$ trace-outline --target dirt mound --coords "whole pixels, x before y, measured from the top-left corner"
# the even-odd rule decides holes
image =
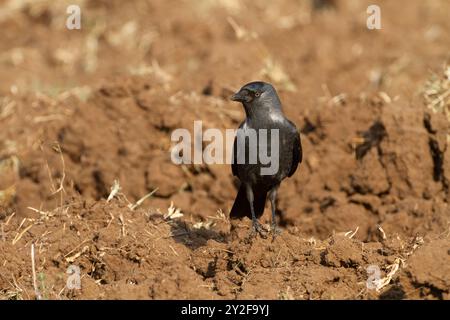
[[[449,299],[450,278],[449,277],[450,272],[448,262],[450,253],[449,250],[449,243],[448,239],[443,239],[441,240],[437,240],[425,245],[416,251],[418,252],[408,261],[409,266],[407,267],[406,272],[410,278],[412,283],[416,288],[420,288],[420,296],[436,297],[442,299]],[[434,281],[430,281],[430,279],[435,279]]]
[[[208,127],[232,127],[236,124],[232,117],[221,114],[219,109],[214,110],[214,103],[227,104],[221,98],[198,97],[191,102],[188,96],[182,105],[184,116],[180,118],[171,116],[182,106],[157,101],[161,88],[147,80],[137,77],[100,87],[87,103],[43,102],[38,110],[31,110],[26,117],[20,117],[26,111],[28,100],[16,102],[16,116],[9,119],[12,124],[6,137],[17,150],[6,156],[5,166],[10,165],[11,170],[6,170],[5,188],[16,182],[18,215],[33,213],[26,207],[51,208],[60,200],[56,195],[60,185],[69,195],[75,193],[87,198],[99,200],[108,196],[115,179],[133,202],[156,188],[151,205],[155,207],[168,207],[172,200],[188,213],[203,218],[219,209],[227,212],[235,193],[234,182],[226,165],[207,165],[177,166],[170,161],[170,133],[177,128],[187,128],[192,131],[194,121],[200,114]],[[447,199],[449,195],[447,161],[447,142],[445,132],[449,132],[450,126],[440,115],[431,113],[424,107],[379,102],[375,107],[372,102],[351,101],[348,97],[347,105],[328,107],[309,114],[303,126],[304,146],[308,152],[300,173],[287,183],[280,193],[281,222],[291,226],[301,213],[308,217],[299,227],[307,233],[325,238],[334,231],[361,228],[357,236],[362,240],[371,240],[379,223],[390,233],[396,232],[408,236],[431,231],[438,233],[446,230]],[[324,162],[338,162],[340,166],[323,166]],[[52,117],[48,122],[39,120],[47,113]],[[402,114],[399,127],[398,115]]]
[[[24,220],[10,219],[3,224],[0,251],[5,259],[2,264],[0,281],[2,297],[10,299],[35,299],[37,293],[43,299],[117,299],[126,297],[132,299],[339,299],[377,298],[377,291],[367,289],[368,265],[379,265],[381,277],[388,277],[393,268],[397,268],[396,280],[380,298],[448,298],[448,238],[438,239],[423,244],[423,240],[417,238],[408,243],[396,238],[388,241],[363,243],[346,234],[337,234],[323,241],[312,238],[306,239],[291,227],[273,241],[266,239],[247,240],[250,221],[246,220],[234,226],[232,234],[217,229],[230,230],[229,221],[223,216],[217,215],[215,226],[193,224],[180,218],[173,219],[165,213],[140,209],[132,211],[124,200],[117,199],[110,202],[85,201],[79,198],[53,212],[41,212],[39,218]],[[80,268],[82,288],[78,290],[67,288],[67,270],[75,265]],[[37,291],[33,289],[31,249],[34,243]]]
[[[194,287],[200,287],[202,283],[194,271],[184,263],[174,263],[174,259],[185,260],[188,250],[168,239],[172,237],[170,226],[162,219],[154,223],[149,223],[149,213],[141,211],[132,212],[123,204],[106,204],[102,202],[86,202],[80,199],[55,212],[42,213],[39,219],[26,222],[23,227],[30,227],[28,232],[16,241],[16,246],[10,246],[10,237],[18,226],[12,223],[5,225],[4,230],[8,243],[2,242],[0,251],[3,257],[18,257],[6,260],[2,267],[2,295],[11,298],[34,298],[32,278],[23,275],[31,275],[30,252],[30,242],[34,243],[36,250],[37,279],[40,293],[44,299],[71,298],[93,299],[102,298],[114,299],[126,297],[131,298],[153,298],[157,299],[168,298],[210,298],[214,296],[206,290],[190,290]],[[66,270],[75,263],[81,270],[82,291],[66,289]],[[7,280],[11,274],[19,277],[13,290]]]

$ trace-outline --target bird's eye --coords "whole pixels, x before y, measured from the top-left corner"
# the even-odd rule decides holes
[[[260,92],[255,92],[254,96],[257,97],[261,96],[260,95]]]

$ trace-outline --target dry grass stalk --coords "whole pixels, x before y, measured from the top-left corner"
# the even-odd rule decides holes
[[[30,225],[23,230],[23,231],[16,235],[12,242],[13,246],[14,245],[23,237],[23,235],[33,227],[33,224]]]
[[[89,246],[84,246],[82,250],[71,256],[64,259],[69,263],[72,263],[84,253],[89,251]]]
[[[2,120],[13,114],[16,106],[16,102],[14,101],[10,101],[6,98],[5,97],[1,106],[0,104],[0,120]]]
[[[114,180],[113,185],[111,188],[111,191],[107,199],[107,202],[111,201],[121,189],[121,187],[118,180]]]
[[[33,285],[37,301],[42,299],[42,297],[37,286],[36,276],[35,263],[34,243],[32,243],[31,246],[31,257],[32,269]]]
[[[387,269],[389,269],[389,271],[386,277],[380,279],[374,280],[374,283],[376,287],[376,291],[378,292],[390,283],[395,274],[399,271],[400,267],[400,266],[404,266],[407,258],[412,255],[417,248],[421,246],[424,242],[422,237],[416,237],[414,240],[411,250],[404,255],[407,257],[403,258],[397,257],[392,265],[387,266]]]
[[[377,225],[377,229],[379,230],[382,235],[383,240],[386,240],[387,238],[386,234],[382,227],[379,225]]]
[[[227,20],[230,25],[233,29],[235,33],[235,35],[238,40],[249,40],[258,38],[258,36],[256,32],[251,32],[247,30],[238,24],[232,17],[228,17]]]
[[[404,264],[404,259],[398,258],[394,259],[394,264],[387,266],[387,270],[388,268],[390,270],[388,274],[384,277],[383,278],[374,280],[373,283],[375,284],[376,288],[375,288],[378,293],[382,288],[383,288],[389,284],[392,279],[399,269],[400,268],[400,264]]]
[[[62,167],[62,176],[59,185],[58,189],[57,189],[51,194],[53,195],[59,192],[64,192],[64,181],[66,176],[65,169],[65,163],[61,148],[58,142],[53,148],[55,151],[59,153],[61,161]]]
[[[168,211],[165,215],[164,213],[164,219],[167,220],[171,220],[179,218],[183,216],[184,215],[179,208],[174,207],[173,202],[172,201],[171,204],[169,208],[168,207]]]
[[[446,66],[442,74],[440,75],[433,73],[430,79],[426,82],[423,94],[427,107],[435,113],[443,113],[447,118],[450,122],[450,66]]]
[[[122,236],[124,237],[126,236],[125,221],[123,217],[123,216],[122,212],[119,216],[119,218],[122,228],[121,227],[122,232]]]
[[[127,206],[132,210],[134,210],[141,205],[145,200],[149,198],[155,193],[158,191],[158,188],[155,188],[154,190],[147,194],[136,202],[137,203]]]
[[[6,241],[6,237],[4,229],[4,223],[2,223],[1,226],[1,237],[3,242],[4,242]]]
[[[359,226],[356,226],[358,227],[354,230],[356,231],[353,231],[351,230],[345,233],[344,236],[348,237],[350,239],[354,237],[358,231],[359,230]]]
[[[261,75],[269,78],[273,82],[277,84],[281,88],[287,91],[295,92],[297,89],[295,85],[279,63],[275,61],[270,57],[265,59],[263,68],[261,71]]]
[[[13,217],[15,216],[16,212],[13,212],[9,217],[5,223],[4,225],[7,226]]]

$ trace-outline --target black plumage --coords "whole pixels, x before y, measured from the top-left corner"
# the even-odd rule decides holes
[[[265,231],[257,219],[261,217],[263,213],[267,196],[269,196],[272,210],[272,231],[276,233],[276,222],[275,218],[276,206],[275,202],[278,188],[280,184],[285,178],[293,175],[302,159],[302,150],[300,136],[296,126],[284,116],[280,100],[272,84],[261,82],[253,82],[247,84],[231,97],[231,100],[240,102],[243,104],[246,115],[245,121],[240,125],[237,136],[234,141],[233,154],[232,173],[240,179],[241,185],[230,213],[232,219],[241,218],[246,216],[252,219],[252,233],[258,232],[262,235]],[[267,143],[263,143],[257,134],[257,149],[264,148],[271,156],[271,143],[276,142],[278,146],[278,157],[274,159],[278,162],[278,169],[272,174],[262,174],[261,169],[271,166],[262,164],[258,155],[256,163],[249,163],[250,143],[248,139],[238,140],[238,134],[244,134],[249,128],[258,131],[262,129],[267,129]],[[238,141],[245,141],[244,147],[245,153],[245,163],[238,163]],[[271,141],[275,138],[272,129],[278,129],[278,141]]]

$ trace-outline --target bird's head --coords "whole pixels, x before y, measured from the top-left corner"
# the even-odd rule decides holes
[[[281,104],[278,96],[275,89],[271,84],[259,81],[255,82],[252,82],[245,85],[236,93],[229,98],[233,101],[241,102],[244,106],[248,115],[248,113],[258,112],[258,110],[266,110],[281,109]]]

